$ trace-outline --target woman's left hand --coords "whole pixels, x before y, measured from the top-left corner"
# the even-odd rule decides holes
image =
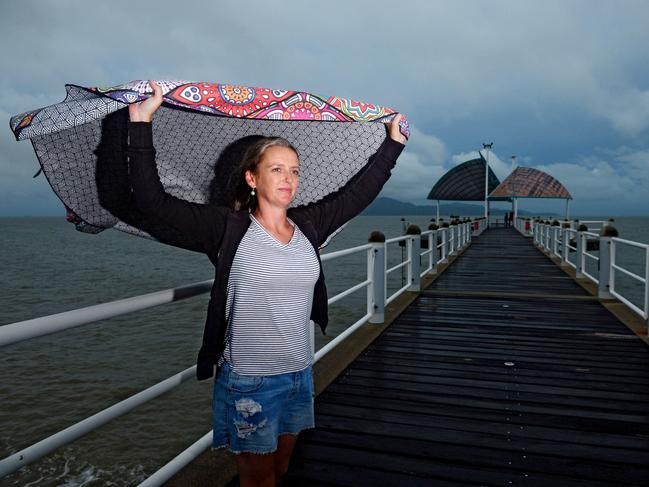
[[[407,140],[405,136],[401,133],[400,128],[400,123],[405,117],[401,114],[397,114],[393,119],[388,125],[388,131],[390,138],[397,142],[405,145]]]

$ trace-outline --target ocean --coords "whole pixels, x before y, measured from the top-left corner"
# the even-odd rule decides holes
[[[201,340],[208,294],[4,347],[0,356],[0,460],[194,364]],[[213,278],[213,267],[205,256],[114,231],[93,235],[79,233],[62,218],[21,217],[0,219],[2,240],[0,294],[0,325],[178,286]],[[189,381],[169,393],[102,427],[79,440],[1,480],[0,485],[23,486],[127,486],[140,482],[211,429],[212,381]],[[402,234],[403,223],[399,217],[360,216],[348,224],[323,253],[366,243],[371,230],[382,230],[388,238]],[[365,279],[366,258],[364,253],[325,263],[325,272],[330,297]],[[332,306],[330,326],[326,338],[316,331],[318,348],[365,313],[365,293],[364,289]],[[622,238],[649,243],[649,217],[621,218],[614,223]],[[621,261],[636,272],[643,273],[644,257],[631,250]],[[619,281],[637,303],[642,297],[642,292],[630,279]],[[393,244],[388,250],[389,266],[400,260],[403,249]],[[399,270],[388,281],[389,292],[400,288],[404,280]],[[415,215],[406,219],[426,230],[430,218]],[[588,216],[588,221],[605,219]]]

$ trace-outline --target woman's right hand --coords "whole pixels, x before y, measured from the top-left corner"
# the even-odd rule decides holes
[[[152,122],[153,116],[161,105],[163,100],[163,95],[161,87],[154,81],[150,80],[149,83],[155,93],[147,99],[140,102],[129,105],[129,118],[131,122]]]

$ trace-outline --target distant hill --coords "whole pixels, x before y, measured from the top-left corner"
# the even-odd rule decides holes
[[[416,215],[427,215],[432,216],[436,215],[436,205],[432,204],[428,205],[417,205],[400,201],[392,198],[384,197],[379,197],[361,214],[369,216],[393,216]],[[484,215],[484,208],[482,204],[455,203],[440,204],[440,215],[479,216]],[[510,210],[491,208],[491,215],[502,215]],[[531,213],[519,210],[519,215],[530,215]]]

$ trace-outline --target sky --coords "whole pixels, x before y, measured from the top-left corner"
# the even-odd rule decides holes
[[[64,215],[63,208],[43,176],[32,177],[40,168],[29,141],[16,142],[8,124],[10,116],[62,101],[67,83],[89,86],[113,86],[137,79],[182,79],[298,90],[358,100],[391,107],[407,115],[413,130],[411,139],[382,195],[417,204],[432,204],[424,198],[436,181],[453,166],[476,156],[483,142],[494,142],[489,162],[502,181],[511,171],[513,154],[517,165],[537,168],[557,178],[572,193],[571,215],[649,215],[649,3],[645,0],[471,1],[403,0],[399,2],[376,0],[197,1],[191,2],[113,0],[106,2],[59,0],[23,0],[3,3],[0,9],[0,115],[7,125],[0,133],[0,215]],[[557,200],[541,202],[522,201],[521,210],[564,212],[565,202]]]

